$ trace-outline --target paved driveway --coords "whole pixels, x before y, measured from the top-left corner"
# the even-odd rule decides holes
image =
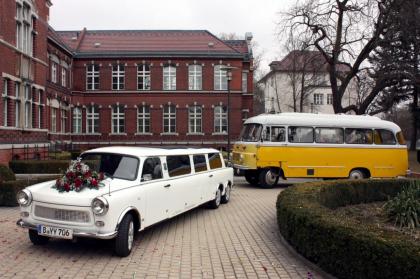
[[[280,241],[276,220],[275,200],[282,187],[268,190],[252,187],[242,180],[238,179],[230,202],[216,210],[198,208],[175,218],[157,225],[137,235],[132,253],[128,258],[119,258],[113,254],[112,241],[103,241],[83,239],[75,243],[55,239],[45,246],[33,246],[28,239],[27,232],[16,227],[15,223],[19,215],[17,208],[0,208],[0,278],[142,278],[146,277],[173,278],[298,278],[308,278],[308,273],[315,278],[322,278],[287,251]]]

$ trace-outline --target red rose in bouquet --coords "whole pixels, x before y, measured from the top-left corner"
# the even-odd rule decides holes
[[[91,181],[91,185],[95,187],[98,187],[98,182],[94,177]]]
[[[80,188],[82,186],[83,182],[80,178],[76,178],[74,182],[76,189]]]
[[[68,192],[70,191],[70,185],[68,183],[64,183],[64,185],[63,186],[65,191]]]

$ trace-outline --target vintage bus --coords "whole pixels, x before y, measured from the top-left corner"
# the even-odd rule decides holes
[[[370,116],[294,113],[281,113],[279,114],[264,114],[250,118],[245,122],[239,141],[234,144],[232,158],[233,167],[243,171],[246,179],[249,183],[268,188],[275,186],[280,178],[346,178],[353,179],[394,177],[405,176],[408,170],[408,162],[407,147],[400,128],[394,123]]]

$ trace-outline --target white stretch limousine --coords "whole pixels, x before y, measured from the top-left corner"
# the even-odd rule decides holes
[[[35,244],[45,244],[50,237],[70,239],[81,237],[108,239],[115,238],[115,251],[120,256],[127,256],[131,252],[135,232],[161,221],[175,216],[205,203],[212,208],[218,208],[221,203],[228,203],[233,182],[233,169],[226,167],[220,152],[214,149],[170,149],[131,147],[105,147],[84,152],[77,161],[73,161],[62,178],[28,187],[16,195],[21,209],[21,218],[16,225],[29,229],[29,238]]]

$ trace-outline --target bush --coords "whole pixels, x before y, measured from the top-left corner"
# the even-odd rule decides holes
[[[53,180],[58,178],[58,176],[49,176],[47,177],[38,178],[27,180],[8,181],[6,182],[0,183],[0,206],[16,206],[18,205],[16,201],[16,194],[21,190],[28,186],[46,181]]]
[[[69,160],[51,160],[37,161],[28,160],[24,161],[11,161],[9,164],[10,168],[16,173],[40,174],[52,174],[61,173],[65,171],[68,167],[70,162]]]
[[[15,173],[14,175],[13,171],[6,166],[2,165],[0,165],[0,184],[3,181],[12,181],[16,180]]]
[[[277,202],[277,215],[280,232],[289,243],[301,254],[321,267],[321,268],[339,278],[417,278],[420,273],[420,244],[408,236],[392,231],[383,230],[370,224],[361,223],[356,220],[339,217],[335,214],[333,209],[342,206],[368,202],[385,201],[390,197],[396,196],[403,188],[409,184],[410,180],[364,180],[362,181],[342,181],[307,183],[288,188],[279,195]]]
[[[80,156],[81,152],[80,150],[78,151],[72,151],[70,152],[71,156],[71,160],[75,160]]]
[[[404,187],[403,190],[385,204],[385,209],[389,218],[394,221],[395,226],[398,226],[399,228],[406,227],[413,229],[420,226],[420,185],[414,181],[407,187]]]
[[[57,152],[51,152],[49,153],[49,157],[50,159],[59,160],[70,160],[71,158],[71,153],[66,151],[61,151]]]

